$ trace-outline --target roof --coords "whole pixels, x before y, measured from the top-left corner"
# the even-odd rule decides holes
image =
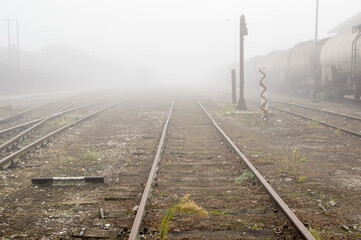
[[[361,24],[361,12],[353,16],[347,20],[341,23],[335,27],[330,30],[329,29],[329,33],[335,33],[337,34],[349,31],[351,31],[353,26],[356,26]]]

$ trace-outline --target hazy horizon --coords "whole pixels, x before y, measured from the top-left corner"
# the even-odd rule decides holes
[[[197,79],[206,79],[214,76],[217,69],[235,62],[238,57],[238,27],[240,15],[245,14],[249,34],[245,38],[245,58],[261,55],[276,50],[289,48],[300,42],[314,39],[315,29],[315,14],[316,0],[296,1],[298,0],[254,1],[249,0],[241,1],[230,0],[226,1],[173,1],[159,0],[153,1],[137,0],[112,1],[84,0],[71,1],[25,0],[0,0],[0,14],[3,20],[0,26],[0,46],[7,46],[7,25],[6,18],[19,18],[20,50],[35,51],[56,43],[79,49],[92,56],[143,67],[158,73],[162,81],[187,81],[191,83]],[[347,1],[335,0],[328,1],[320,0],[319,11],[319,38],[327,37],[329,30],[361,10],[361,0],[351,0]],[[11,36],[14,42],[15,25],[13,21]]]

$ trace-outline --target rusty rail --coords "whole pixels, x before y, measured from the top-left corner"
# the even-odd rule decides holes
[[[39,127],[47,121],[52,119],[63,115],[72,111],[98,104],[99,103],[94,103],[86,105],[77,107],[69,109],[64,111],[64,109],[68,108],[68,106],[60,110],[53,114],[43,118],[35,120],[32,122],[25,123],[25,124],[29,124],[34,122],[37,121],[34,125],[24,131],[6,142],[0,145],[0,152],[5,152],[8,148],[9,150],[14,147],[15,147],[21,143],[22,141],[28,137],[30,133]],[[24,124],[23,124],[11,128],[0,131],[0,134],[7,133],[10,131],[14,131],[17,129],[15,128],[20,128],[24,126]]]
[[[293,113],[289,111],[274,107],[272,107],[270,106],[271,109],[274,109],[279,111],[282,112],[295,116],[303,118],[307,120],[313,121],[325,126],[330,127],[335,129],[339,129],[344,132],[358,137],[361,137],[361,133],[346,129],[339,126],[324,122],[325,121],[319,121],[299,114]]]
[[[0,119],[0,124],[5,123],[14,119],[15,118],[19,117],[34,110],[41,108],[48,105],[62,101],[66,99],[67,98],[62,98],[64,99],[57,100],[40,105],[36,107],[31,108],[17,113],[8,117]]]
[[[175,99],[171,105],[169,112],[168,117],[165,123],[160,141],[153,163],[143,194],[139,206],[129,237],[130,240],[136,240],[138,236],[139,232],[139,228],[142,220],[143,215],[144,217],[145,208],[151,189],[152,184],[156,176],[160,159],[161,151],[162,151],[168,126],[172,113],[173,108],[175,103]]]
[[[22,155],[25,154],[33,148],[39,146],[40,146],[48,141],[51,137],[60,132],[80,122],[90,118],[91,117],[112,107],[116,106],[124,102],[119,102],[103,108],[85,116],[73,122],[58,129],[39,139],[33,142],[21,149],[4,158],[0,160],[0,169],[6,169]]]
[[[24,123],[8,128],[9,129],[0,130],[0,137],[2,137],[8,135],[12,133],[21,130],[19,129],[27,128],[30,124],[30,126],[39,122],[45,119],[47,117],[43,117],[45,118],[42,118],[34,120]]]
[[[216,128],[227,141],[228,143],[233,149],[241,158],[248,168],[252,171],[259,181],[284,213],[294,225],[303,236],[306,240],[316,240],[303,224],[281,198],[265,179],[247,158],[225,133],[212,118],[210,115],[200,102],[198,102],[200,106],[211,121]]]
[[[349,115],[342,114],[325,110],[321,109],[319,109],[308,106],[292,103],[285,102],[281,101],[274,101],[275,103],[279,103],[283,104],[290,105],[306,109],[308,109],[325,113],[333,115],[338,116],[355,120],[357,120],[361,121],[361,118]]]

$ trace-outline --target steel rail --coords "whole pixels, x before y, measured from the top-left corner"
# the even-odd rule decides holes
[[[0,137],[5,136],[22,128],[25,128],[30,125],[35,124],[41,121],[47,117],[45,117],[43,118],[37,119],[27,122],[11,127],[7,129],[1,130],[0,131]]]
[[[45,119],[47,117],[42,117],[44,118],[41,118],[29,121],[6,129],[0,130],[0,137],[5,136],[22,128],[26,128],[29,125],[35,124]],[[104,102],[106,101],[102,101],[98,102],[87,105],[79,106],[82,107],[88,107],[92,105],[96,105]],[[62,109],[55,113],[61,113],[65,109],[69,107],[69,106]]]
[[[291,105],[302,108],[307,109],[308,109],[321,112],[326,113],[333,115],[338,116],[355,120],[357,120],[361,121],[361,118],[349,115],[342,114],[325,110],[319,109],[312,107],[307,106],[298,104],[285,102],[281,101],[274,101],[275,103],[279,103],[284,104]]]
[[[162,151],[168,126],[172,113],[173,108],[175,103],[175,99],[170,106],[168,117],[164,125],[163,131],[153,163],[143,194],[137,212],[129,237],[130,240],[136,240],[138,236],[139,232],[139,228],[143,217],[144,216],[145,208],[151,189],[152,184],[156,176],[157,171],[158,169],[158,165],[160,161],[161,157],[161,151]]]
[[[43,104],[36,107],[31,108],[17,113],[8,117],[7,117],[0,119],[0,123],[4,123],[9,121],[13,119],[23,115],[34,110],[41,108],[45,106],[65,100],[67,98],[61,98],[63,99],[53,101],[48,103]]]
[[[218,125],[213,119],[207,111],[199,101],[198,103],[208,117],[216,128],[227,141],[228,143],[239,156],[250,170],[252,171],[259,181],[270,195],[283,212],[295,226],[305,239],[310,240],[316,240],[303,224],[281,198],[265,179],[253,165],[241,151]]]
[[[60,132],[67,129],[68,128],[75,125],[80,122],[85,120],[112,107],[114,107],[124,102],[125,101],[122,102],[113,104],[109,106],[103,108],[87,115],[75,121],[56,130],[37,140],[33,142],[21,149],[4,158],[0,160],[0,169],[6,169],[22,155],[25,154],[33,148],[39,146],[40,146],[45,143],[46,144],[51,137]]]
[[[271,109],[274,109],[279,111],[282,112],[295,116],[303,118],[307,120],[314,121],[322,125],[336,129],[341,129],[339,130],[349,134],[359,137],[361,137],[361,133],[346,129],[342,127],[328,123],[327,123],[323,121],[316,120],[306,116],[294,113],[293,113],[289,111],[274,107],[270,106]]]
[[[96,104],[98,103],[93,103],[91,104],[85,105],[73,108],[63,111],[62,110],[67,108],[63,108],[55,113],[41,119],[34,125],[19,134],[6,142],[0,145],[0,152],[5,152],[7,148],[8,149],[13,147],[17,145],[15,144],[20,144],[23,140],[27,138],[31,131],[33,131],[47,121],[52,119],[63,115],[69,112],[77,110],[83,108],[91,106]],[[11,129],[7,129],[3,131],[8,131]]]

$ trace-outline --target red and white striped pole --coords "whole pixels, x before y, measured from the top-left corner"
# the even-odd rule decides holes
[[[266,78],[266,76],[265,71],[264,73],[261,69],[257,70],[263,75],[259,82],[260,86],[260,90],[261,104],[262,120],[264,121],[268,121],[269,116],[268,113],[268,107],[267,90],[266,92],[267,88],[265,82],[262,81]]]

